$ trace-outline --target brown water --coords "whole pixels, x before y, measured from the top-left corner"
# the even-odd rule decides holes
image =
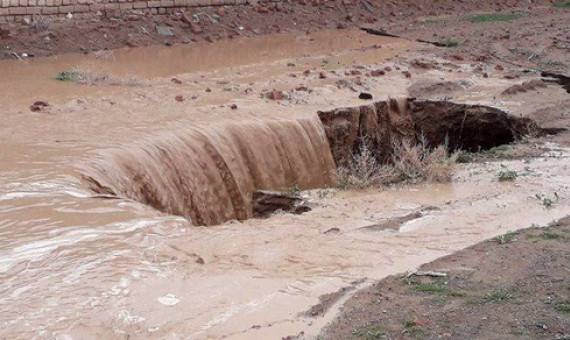
[[[162,136],[149,139],[137,145],[106,152],[98,162],[88,167],[89,178],[94,189],[101,193],[130,198],[149,205],[161,211],[186,217],[197,225],[212,225],[231,220],[244,220],[253,217],[252,200],[254,190],[289,190],[296,185],[302,189],[325,187],[333,185],[332,176],[335,166],[326,136],[319,118],[288,121],[251,122],[228,124],[204,128],[190,127]]]
[[[313,36],[282,36],[281,44],[271,45],[272,56],[249,52],[240,60],[234,46],[249,47],[248,41],[206,45],[218,54],[237,56],[231,65],[205,58],[201,68],[193,69],[185,53],[193,55],[183,47],[114,52],[115,59],[74,56],[0,63],[0,101],[6,105],[0,108],[0,274],[0,338],[113,339],[117,338],[272,339],[304,331],[313,336],[326,319],[316,320],[297,315],[318,301],[318,297],[364,278],[376,279],[402,271],[487,238],[536,223],[542,225],[567,213],[570,177],[567,161],[569,150],[561,148],[534,160],[459,166],[452,184],[406,186],[360,192],[312,191],[313,211],[302,215],[279,214],[267,220],[230,221],[206,228],[195,225],[242,218],[236,207],[249,204],[246,198],[253,187],[287,187],[293,182],[307,188],[329,184],[331,160],[315,111],[361,103],[350,89],[338,89],[332,70],[342,72],[356,61],[377,67],[401,52],[413,53],[420,47],[407,42],[364,36],[360,32],[348,31]],[[54,82],[51,78],[58,70],[83,63],[105,71],[150,77],[148,86],[89,87]],[[397,74],[359,84],[379,98],[404,94],[411,81]],[[419,210],[427,205],[440,208],[393,231],[371,232],[362,227]],[[91,192],[79,178],[86,173],[98,178],[111,190],[127,198],[104,199]],[[273,102],[260,97],[260,91],[276,88],[293,89],[303,83],[315,91],[294,93],[289,101]],[[523,174],[515,183],[499,184],[495,175],[506,167]],[[555,191],[563,198],[548,210],[534,198],[537,193],[552,196]],[[41,113],[30,113],[26,107],[37,99],[48,100],[53,106]],[[195,221],[163,213],[132,199],[158,204]],[[326,70],[330,78],[300,77],[304,70],[318,67]],[[154,60],[178,60],[189,67],[169,69],[172,62],[158,63]],[[179,93],[200,98],[179,103],[173,97]],[[159,77],[175,75],[185,83],[179,86]],[[253,51],[263,51],[265,40],[252,40]],[[480,99],[482,93],[468,92],[464,98]],[[123,60],[132,60],[132,65],[149,65],[139,71]],[[424,78],[445,77],[443,73],[427,73]],[[497,89],[488,83],[482,83],[488,94]],[[238,111],[222,105],[228,102],[238,103]],[[168,182],[173,177],[183,178],[181,182]],[[506,80],[496,80],[500,86],[507,86]],[[503,104],[511,108],[525,103]],[[338,233],[324,232],[338,227]],[[382,49],[370,47],[381,42]],[[239,90],[225,91],[229,85]]]

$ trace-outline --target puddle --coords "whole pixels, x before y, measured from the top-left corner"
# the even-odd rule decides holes
[[[89,71],[99,74],[107,74],[122,78],[134,76],[142,80],[168,77],[189,72],[205,72],[206,75],[214,70],[235,68],[241,66],[263,63],[268,64],[280,60],[284,60],[354,50],[396,41],[396,39],[372,37],[355,29],[345,33],[334,31],[323,31],[308,35],[276,34],[253,38],[222,41],[214,44],[204,42],[187,45],[178,45],[170,47],[156,46],[96,52],[85,55],[64,55],[45,58],[29,59],[18,62],[7,60],[0,61],[0,73],[2,77],[0,84],[0,101],[6,104],[27,107],[37,100],[43,100],[52,103],[64,103],[80,96],[109,95],[116,91],[134,90],[128,87],[110,87],[79,86],[66,82],[60,82],[53,80],[59,72],[77,69]],[[260,68],[260,76],[272,76],[266,69]]]

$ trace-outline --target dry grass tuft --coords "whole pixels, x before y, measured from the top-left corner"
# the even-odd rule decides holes
[[[338,186],[342,189],[361,189],[378,186],[389,182],[394,175],[391,168],[380,163],[379,162],[373,152],[371,147],[366,139],[362,139],[360,145],[358,153],[352,155],[353,160],[349,165],[340,167],[337,170],[337,178]]]
[[[416,183],[423,180],[442,183],[451,181],[454,166],[460,154],[458,153],[449,154],[446,145],[440,145],[435,148],[429,148],[423,138],[418,144],[414,144],[408,140],[393,142],[392,159],[393,165],[400,177],[400,180]]]
[[[358,153],[353,155],[353,161],[348,165],[337,168],[337,182],[340,189],[362,189],[400,182],[418,183],[422,181],[437,182],[441,183],[451,181],[454,166],[460,153],[449,154],[444,144],[434,148],[429,148],[424,140],[414,145],[410,140],[398,141],[392,141],[392,164],[381,164],[365,138],[361,141]]]

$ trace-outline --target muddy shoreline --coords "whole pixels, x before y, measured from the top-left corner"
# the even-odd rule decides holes
[[[360,291],[343,306],[339,315],[319,336],[323,339],[371,339],[414,338],[431,339],[443,338],[534,337],[567,338],[570,327],[568,315],[570,302],[566,285],[570,279],[568,264],[570,233],[570,216],[551,223],[545,228],[532,227],[496,237],[422,266],[416,271],[392,276],[377,282],[371,287]]]
[[[430,17],[453,16],[463,16],[474,11],[503,12],[509,13],[533,10],[537,7],[551,5],[551,1],[540,1],[531,5],[526,5],[514,0],[491,3],[487,1],[473,0],[460,2],[450,1],[435,4],[425,0],[411,3],[404,1],[393,2],[370,1],[371,6],[364,6],[360,1],[303,1],[271,3],[267,4],[261,3],[239,6],[223,6],[181,10],[177,13],[168,15],[151,15],[136,11],[116,14],[109,17],[104,13],[89,20],[36,18],[41,24],[31,21],[29,25],[25,22],[0,24],[0,59],[16,59],[24,54],[37,57],[74,53],[85,53],[123,48],[130,48],[152,45],[192,44],[198,42],[211,42],[242,37],[252,37],[274,33],[293,32],[313,32],[325,29],[342,29],[359,27],[364,25],[384,28],[426,20]],[[159,34],[157,27],[166,27],[170,33],[166,36]],[[445,41],[448,36],[437,40]]]

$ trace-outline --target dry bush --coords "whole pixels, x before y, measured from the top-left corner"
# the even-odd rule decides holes
[[[391,182],[395,174],[393,167],[381,164],[372,150],[367,140],[364,137],[361,141],[358,153],[352,155],[352,162],[348,165],[339,167],[336,174],[338,186],[342,189],[360,189],[374,187]]]
[[[392,142],[392,159],[393,165],[398,173],[401,180],[415,183],[424,180],[432,182],[449,182],[452,177],[453,168],[459,156],[457,152],[450,155],[445,145],[440,145],[435,148],[429,148],[425,140],[421,138],[420,142],[414,145],[410,140],[396,141]]]
[[[419,143],[415,144],[408,140],[398,141],[392,141],[392,164],[381,164],[367,141],[363,139],[360,144],[359,151],[352,156],[353,160],[349,165],[338,167],[337,172],[337,184],[342,189],[362,189],[399,182],[406,182],[417,183],[422,181],[437,182],[449,182],[452,177],[453,168],[460,153],[449,154],[445,145],[441,145],[435,148],[429,148],[423,138]]]

